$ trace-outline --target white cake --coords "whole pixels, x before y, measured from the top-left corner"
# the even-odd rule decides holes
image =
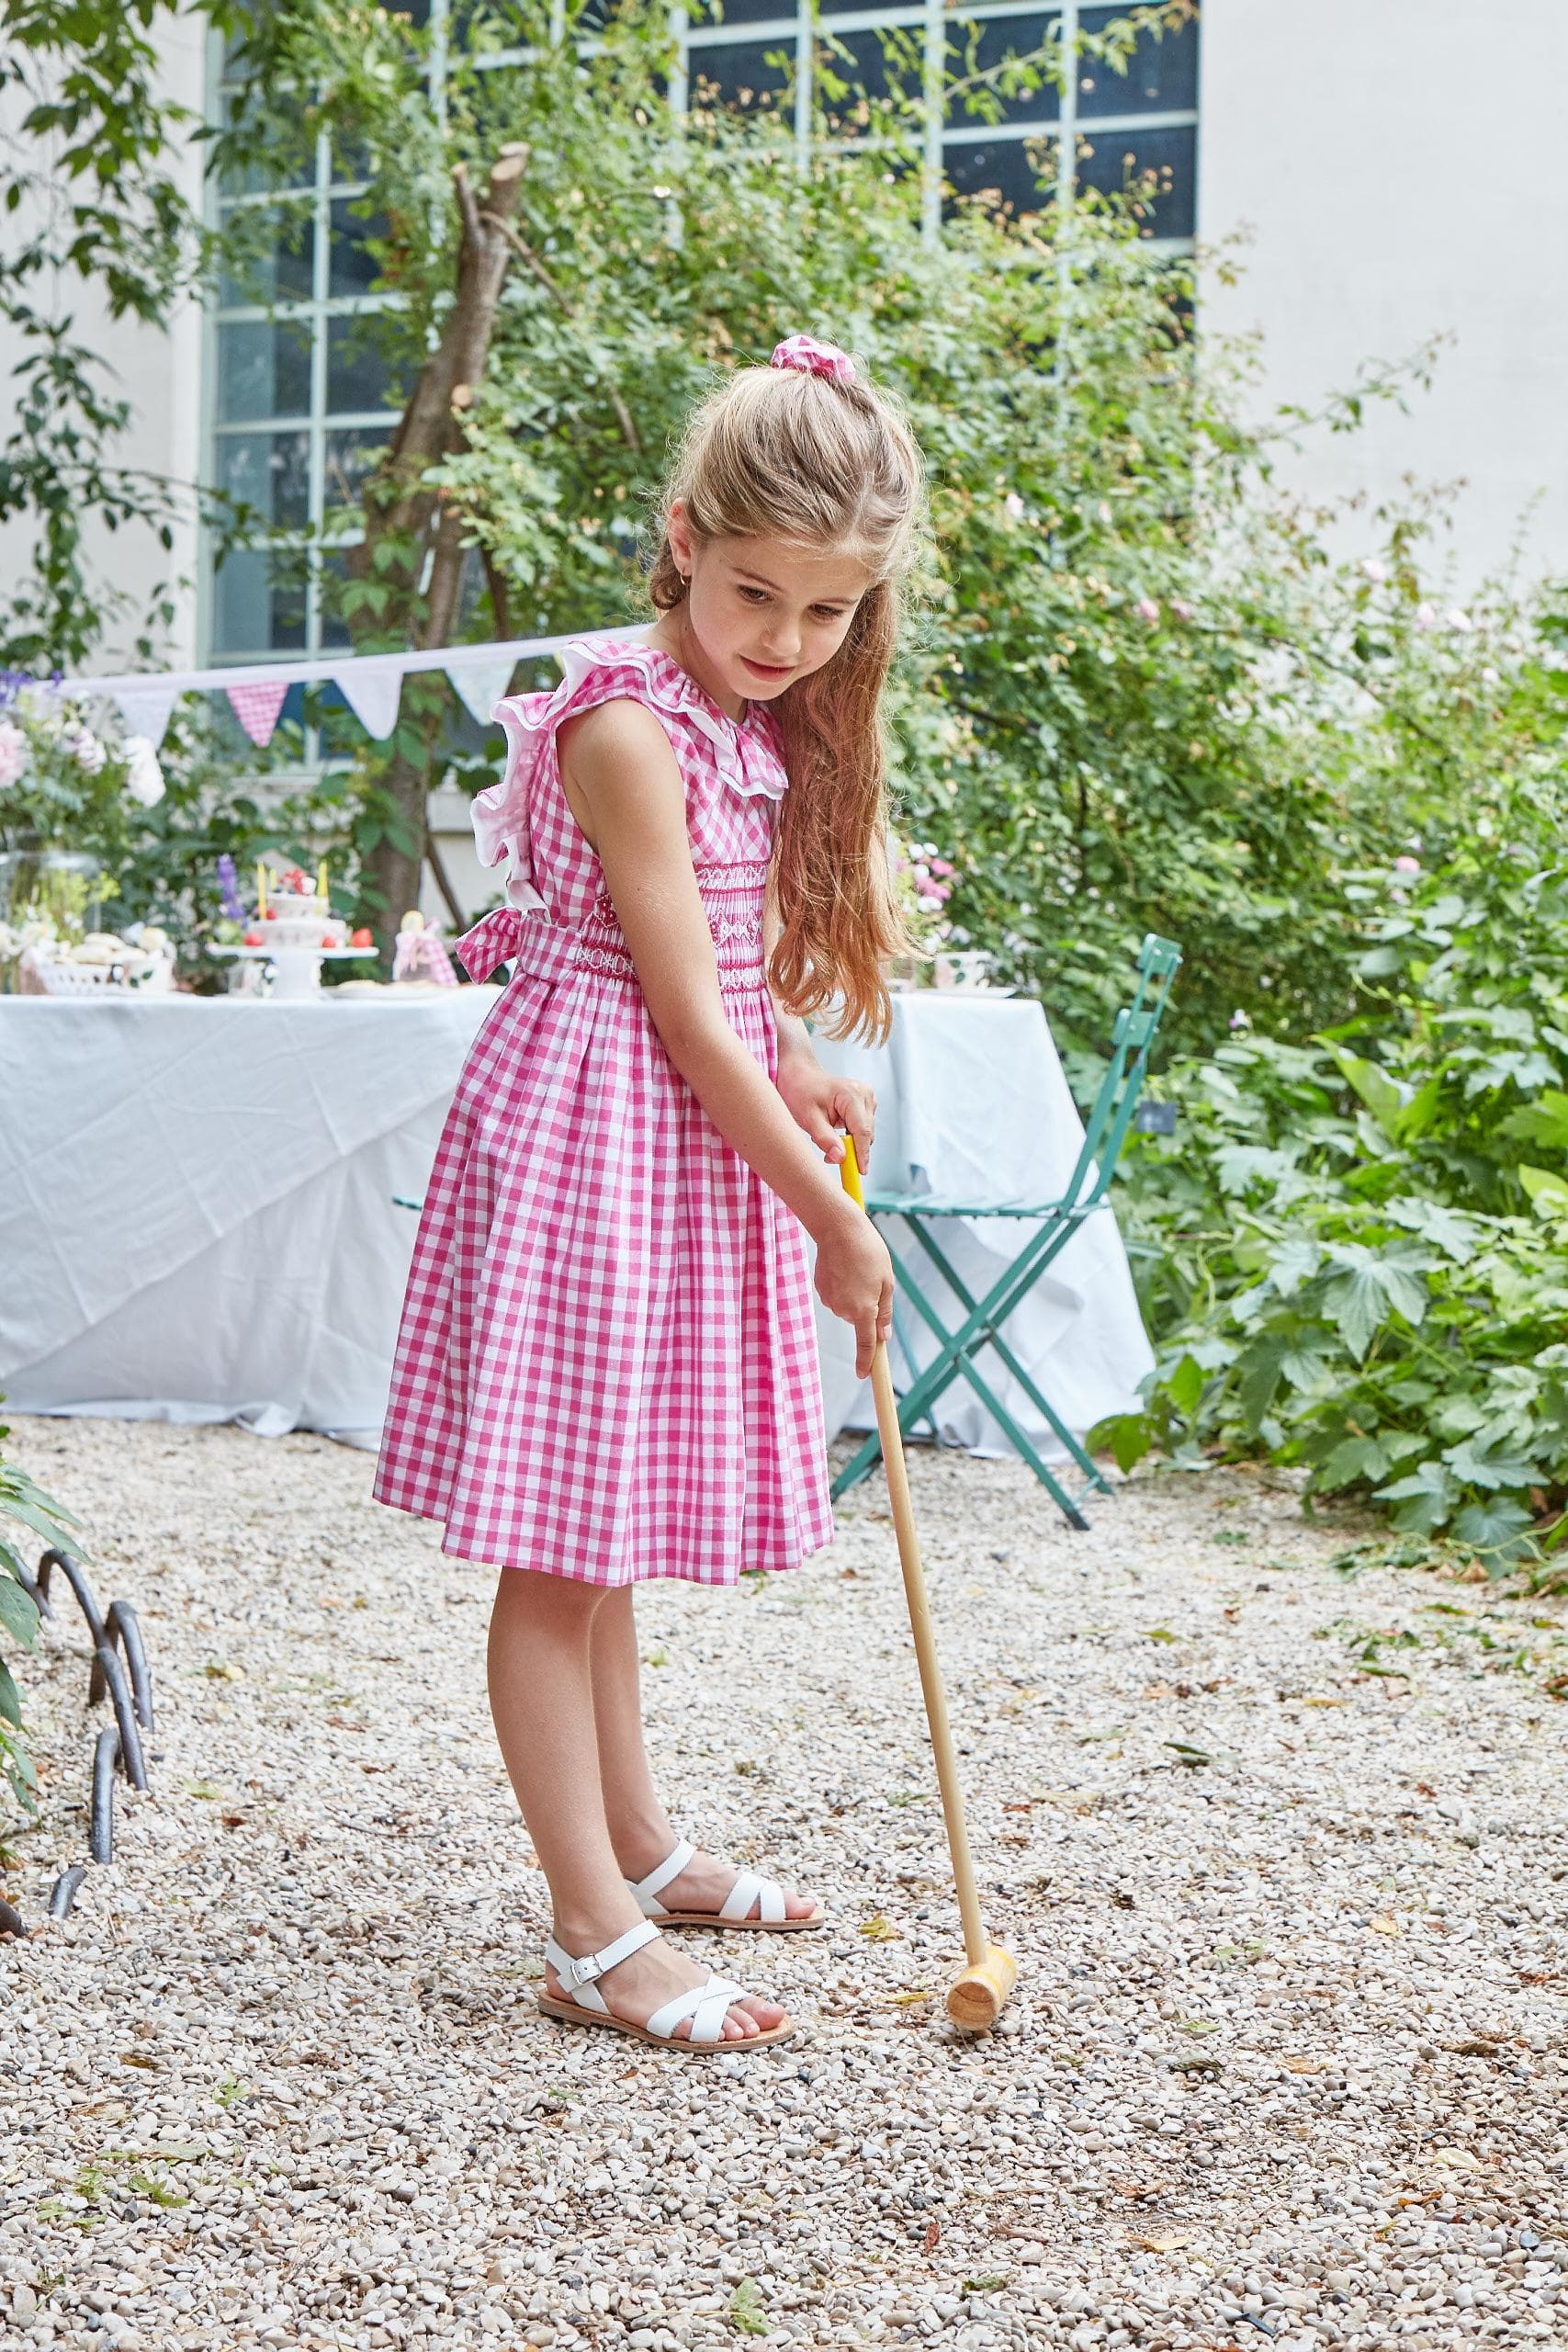
[[[268,915],[254,918],[248,930],[258,935],[258,944],[275,949],[302,949],[343,946],[347,937],[347,924],[332,914],[330,901],[313,891],[300,892],[273,887],[267,893]]]

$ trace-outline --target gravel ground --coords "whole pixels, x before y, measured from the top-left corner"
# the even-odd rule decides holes
[[[912,1468],[991,1928],[1020,1957],[1020,1992],[991,2039],[955,2036],[941,2010],[958,1941],[890,1527],[875,1479],[851,1498],[838,1544],[800,1574],[724,1595],[655,1585],[640,1604],[651,1735],[677,1815],[709,1843],[826,1894],[833,1924],[824,1937],[692,1941],[807,2020],[790,2046],[695,2063],[537,2018],[533,2005],[547,1894],[491,1741],[482,1670],[491,1573],[442,1559],[433,1531],[370,1505],[367,1459],[307,1436],[264,1443],[234,1430],[33,1421],[17,1424],[19,1458],[85,1518],[96,1593],[139,1608],[159,1702],[148,1797],[119,1796],[116,1862],[88,1873],[71,1919],[2,1947],[9,2118],[0,2143],[0,2342],[158,2347],[915,2343],[1151,2347],[1563,2342],[1568,1869],[1561,1801],[1566,1611],[1411,1571],[1334,1561],[1365,1527],[1304,1521],[1290,1485],[1246,1474],[1137,1477],[1074,1536],[1019,1465],[917,1453]],[[63,1863],[82,1857],[91,1738],[85,1630],[67,1594],[24,1672],[45,1802],[40,1828],[14,1838],[5,1892],[34,1920]]]

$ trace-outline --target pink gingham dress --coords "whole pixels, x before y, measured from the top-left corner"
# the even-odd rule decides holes
[[[512,696],[498,707],[510,744],[502,782],[479,796],[473,816],[481,860],[507,866],[506,902],[464,936],[457,952],[476,980],[509,959],[511,980],[469,1051],[438,1149],[412,1259],[374,1492],[382,1502],[444,1522],[443,1550],[460,1557],[615,1586],[660,1576],[728,1586],[745,1570],[791,1568],[833,1538],[808,1261],[799,1222],[715,1128],[666,1055],[647,1008],[595,856],[572,818],[560,784],[555,731],[563,718],[618,696],[643,702],[664,724],[685,781],[688,835],[731,1024],[772,1077],[776,1069],[775,1014],[763,979],[762,905],[776,804],[787,786],[773,719],[761,705],[731,722],[671,658],[636,634],[565,650],[558,690]]]

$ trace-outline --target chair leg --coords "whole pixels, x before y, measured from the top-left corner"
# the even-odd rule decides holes
[[[969,1312],[964,1328],[972,1334],[965,1346],[951,1346],[954,1372],[965,1371],[978,1347],[989,1343],[1084,1475],[1087,1492],[1108,1493],[1111,1490],[1093,1462],[1021,1364],[998,1327],[1027,1293],[1034,1276],[1015,1282],[1016,1266],[1002,1276],[984,1301],[976,1302],[953,1267],[918,1217],[909,1217],[918,1238],[946,1283]],[[910,1287],[928,1317],[940,1330],[927,1301],[911,1282]],[[1015,1429],[1009,1423],[1008,1434],[1019,1442]]]
[[[906,1411],[912,1417],[941,1395],[959,1374],[967,1380],[1036,1476],[1057,1503],[1070,1525],[1080,1532],[1088,1527],[1076,1500],[1068,1495],[951,1334],[945,1333],[937,1312],[897,1259],[895,1272],[909,1292],[912,1301],[942,1342],[938,1356],[900,1404],[900,1426],[904,1427]]]
[[[905,1318],[901,1316],[896,1294],[892,1312],[893,1333],[907,1366],[911,1385],[918,1376],[919,1368],[916,1364]],[[930,1429],[933,1443],[941,1451],[944,1442],[933,1411],[928,1411],[922,1416]],[[900,1426],[908,1435],[913,1424],[906,1424],[900,1415]]]
[[[1109,1486],[1089,1454],[1058,1415],[1017,1357],[998,1326],[1011,1310],[1014,1300],[993,1320],[988,1315],[976,1337],[980,1344],[988,1343],[1083,1473],[1092,1489],[1109,1494]],[[919,1222],[913,1219],[919,1238],[945,1281],[966,1308],[974,1309],[976,1304],[938,1245]]]

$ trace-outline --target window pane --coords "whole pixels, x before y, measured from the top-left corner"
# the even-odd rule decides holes
[[[217,486],[233,498],[243,501],[273,525],[303,527],[309,521],[309,436],[303,432],[271,435],[253,434],[223,434],[217,438]]]
[[[364,483],[390,439],[390,426],[384,429],[366,428],[331,431],[325,438],[324,503],[329,516],[360,507]]]
[[[1156,40],[1150,32],[1142,35],[1122,74],[1103,62],[1088,59],[1080,62],[1078,103],[1080,119],[1095,115],[1185,111],[1197,107],[1198,28],[1195,22]],[[1084,28],[1097,33],[1126,13],[1124,9],[1100,8],[1084,12]]]
[[[955,190],[964,195],[996,189],[1016,213],[1038,213],[1055,196],[1055,152],[1045,148],[1043,158],[1043,187],[1021,140],[1001,137],[987,141],[948,141],[944,148],[944,169]],[[1040,145],[1030,142],[1040,154]]]
[[[300,649],[305,641],[303,582],[299,566],[269,550],[242,549],[230,553],[218,571],[215,582],[213,650],[216,654],[252,654]]]
[[[1195,232],[1195,128],[1094,134],[1089,126],[1081,126],[1078,142],[1077,184],[1112,192],[1127,187],[1135,195],[1145,232],[1160,238],[1189,237]]]
[[[222,275],[219,297],[221,308],[309,300],[313,291],[314,220],[307,207],[227,207],[223,225],[231,243],[231,265]]]
[[[299,322],[225,323],[219,328],[218,417],[220,424],[307,414],[310,407],[310,325]]]
[[[332,319],[327,322],[328,343],[327,377],[327,411],[331,413],[373,411],[393,404],[389,366],[381,345],[387,329],[376,312],[361,316]]]
[[[332,239],[329,266],[329,292],[332,297],[351,297],[368,292],[377,279],[377,266],[366,247],[367,238],[385,236],[388,224],[384,214],[360,218],[358,199],[335,199],[331,206]]]
[[[1056,84],[1043,71],[1048,60],[1040,56],[1053,17],[1042,16],[993,20],[980,25],[971,51],[971,28],[956,24],[949,30],[948,70],[950,80],[956,81],[980,72],[991,73],[1010,60],[1036,59],[1032,75],[1013,77],[1012,94],[994,81],[984,85],[1001,109],[1001,120],[1055,120],[1061,102]],[[948,98],[947,119],[953,122],[973,119],[962,93]],[[1036,82],[1033,90],[1019,85],[1027,78]]]
[[[308,149],[293,153],[283,165],[273,164],[269,169],[253,166],[242,172],[226,171],[220,175],[220,186],[222,195],[258,194],[275,187],[312,186],[315,178],[314,153]],[[223,92],[220,103],[220,118],[225,129],[232,122],[238,100],[236,92]]]
[[[689,57],[690,85],[693,102],[713,101],[748,108],[770,99],[774,105],[790,85],[795,42],[792,33],[761,42],[692,48]],[[766,57],[782,51],[786,62],[784,65],[767,63]]]
[[[922,85],[922,66],[918,57],[911,62],[895,51],[891,75],[882,34],[878,30],[867,28],[835,36],[832,47],[818,46],[819,72],[850,85],[853,93],[863,93],[875,99],[899,93],[919,99]],[[830,97],[824,87],[824,102],[842,111],[853,99]]]
[[[787,0],[725,0],[722,11],[722,21],[727,27],[753,22],[767,22],[793,31],[795,20],[795,10],[787,5]],[[718,21],[717,12],[710,9],[705,17],[694,6],[690,15],[691,34],[694,40],[699,38],[704,22]]]

